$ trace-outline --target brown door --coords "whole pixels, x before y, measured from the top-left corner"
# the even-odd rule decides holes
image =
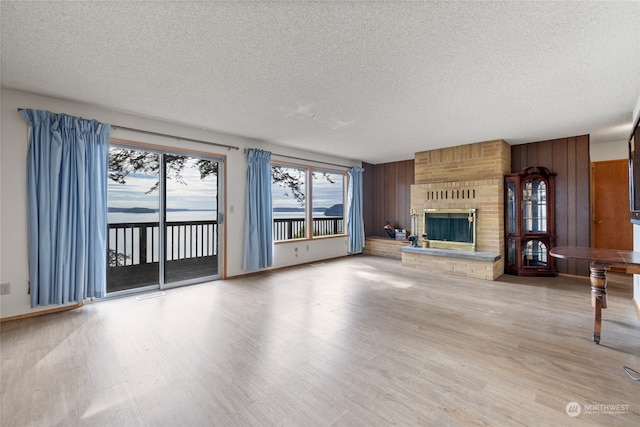
[[[629,186],[628,162],[625,158],[621,160],[592,162],[593,197],[592,202],[593,209],[591,233],[592,237],[591,241],[594,248],[605,248],[625,250],[633,250],[633,227],[630,221]]]

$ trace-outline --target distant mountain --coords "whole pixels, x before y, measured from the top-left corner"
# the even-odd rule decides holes
[[[339,217],[343,216],[343,204],[336,204],[328,208],[324,211],[324,215],[327,216],[334,216]]]

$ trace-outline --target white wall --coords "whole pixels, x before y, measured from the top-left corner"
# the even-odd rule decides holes
[[[620,141],[616,141],[600,143],[590,143],[590,158],[591,162],[615,160],[624,159],[628,159],[628,140],[622,140]]]
[[[225,166],[226,175],[224,192],[227,200],[224,209],[226,244],[226,278],[247,273],[242,270],[243,226],[244,222],[246,158],[243,148],[259,148],[282,154],[350,166],[360,166],[359,162],[292,149],[252,139],[213,132],[113,111],[94,106],[36,95],[3,88],[1,92],[0,199],[0,283],[10,282],[12,290],[10,294],[0,296],[0,317],[4,318],[50,308],[53,306],[31,309],[27,292],[28,286],[26,187],[26,159],[28,147],[28,128],[18,112],[18,108],[44,109],[57,113],[65,113],[116,125],[237,146],[241,149],[233,150],[116,129],[110,134],[114,138],[120,138],[172,147],[186,148],[226,157]],[[347,255],[347,241],[344,237],[289,242],[275,245],[273,269]]]

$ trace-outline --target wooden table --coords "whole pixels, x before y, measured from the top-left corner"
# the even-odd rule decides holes
[[[607,307],[607,298],[606,294],[607,282],[606,272],[612,267],[617,267],[640,266],[640,252],[597,248],[560,246],[552,248],[549,254],[554,257],[564,259],[586,260],[590,262],[591,303],[594,308],[594,331],[593,340],[599,345],[601,334],[601,310]]]

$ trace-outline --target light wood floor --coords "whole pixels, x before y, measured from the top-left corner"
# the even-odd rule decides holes
[[[499,425],[553,426],[566,425],[640,425],[640,382],[633,382],[623,370],[623,364],[640,371],[640,323],[631,303],[631,278],[621,275],[610,281],[609,306],[604,312],[602,345],[593,343],[588,279],[562,277],[536,279],[507,276],[493,282],[433,274],[426,276],[400,265],[400,261],[363,255],[167,291],[164,296],[140,300],[130,297],[90,304],[74,311],[3,323],[1,335],[2,426],[264,426],[348,426]],[[569,402],[578,402],[583,413],[571,419],[564,410]],[[609,414],[599,405],[624,405],[619,413]]]

